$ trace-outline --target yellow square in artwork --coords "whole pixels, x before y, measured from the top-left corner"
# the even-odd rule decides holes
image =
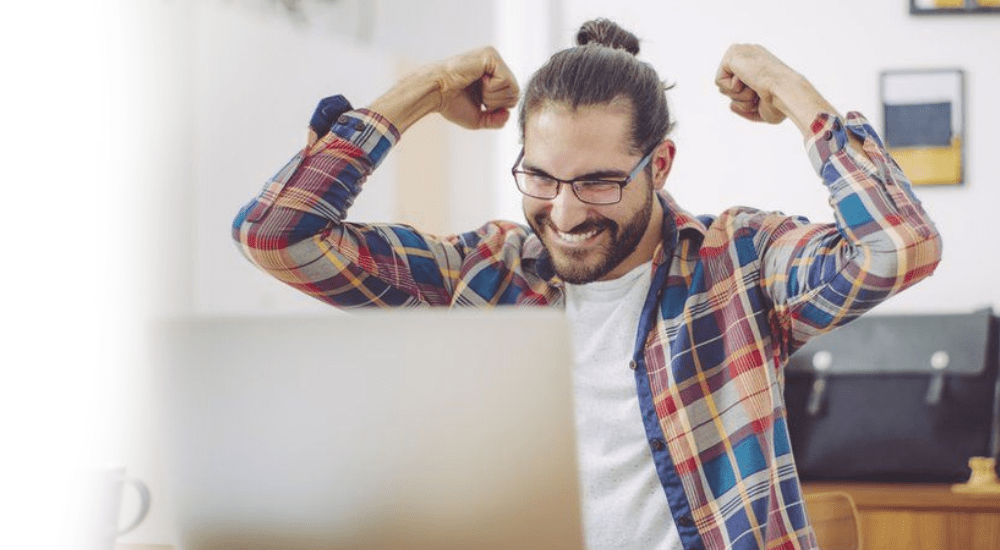
[[[1000,7],[1000,0],[978,0],[977,2],[978,6],[987,7]]]
[[[934,4],[936,8],[964,8],[965,4],[965,0],[934,0]]]
[[[890,153],[914,185],[943,184],[957,184],[962,182],[962,148],[961,139],[957,137],[952,140],[951,146],[937,147],[907,147],[889,148]]]

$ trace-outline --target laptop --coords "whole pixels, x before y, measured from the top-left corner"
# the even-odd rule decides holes
[[[493,310],[392,310],[323,317],[196,318],[172,320],[157,327],[160,384],[167,446],[168,483],[181,550],[445,549],[582,549],[572,397],[571,349],[564,314],[555,310],[502,308]]]

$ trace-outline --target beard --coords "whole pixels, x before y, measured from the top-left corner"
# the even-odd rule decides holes
[[[615,269],[636,250],[648,227],[652,215],[654,195],[650,188],[642,207],[620,225],[615,221],[595,214],[568,232],[580,234],[596,230],[609,237],[604,242],[587,249],[579,249],[567,250],[551,243],[552,224],[547,212],[540,212],[531,218],[526,215],[527,221],[541,241],[549,255],[556,274],[565,282],[572,284],[584,284],[599,280]]]

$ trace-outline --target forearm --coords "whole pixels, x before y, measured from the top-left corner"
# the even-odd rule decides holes
[[[862,246],[871,257],[869,272],[886,278],[886,287],[892,281],[892,294],[909,287],[932,273],[941,259],[941,237],[934,224],[913,191],[910,181],[890,156],[870,124],[859,113],[850,113],[842,129],[838,118],[827,124],[833,131],[833,140],[823,140],[825,134],[816,138],[823,143],[833,143],[841,149],[834,151],[819,169],[829,189],[839,232],[855,245]],[[841,141],[844,134],[851,137],[851,147],[845,147]]]
[[[381,115],[364,109],[340,114],[326,135],[306,151],[300,152],[270,180],[261,194],[240,210],[233,223],[232,234],[239,250],[252,263],[277,279],[311,296],[338,307],[428,305],[448,305],[454,285],[454,276],[463,254],[459,243],[423,235],[409,227],[395,225],[346,223],[344,218],[367,177],[382,161],[400,137],[395,128]]]
[[[867,243],[881,251],[908,247],[919,241],[939,245],[936,230],[912,191],[909,180],[890,157],[873,129],[859,113],[852,113],[845,119],[804,77],[782,65],[767,88],[775,107],[794,123],[803,136],[815,168],[829,189],[839,230],[851,244],[862,246]]]
[[[400,133],[405,132],[412,125],[425,116],[439,109],[442,101],[440,81],[433,68],[425,68],[412,73],[397,83],[388,91],[370,104],[368,109],[380,114],[393,124]]]
[[[809,81],[797,73],[792,72],[776,82],[772,89],[773,98],[776,107],[784,113],[796,126],[803,136],[804,140],[808,140],[814,136],[812,124],[820,114],[825,113],[833,115],[838,115],[836,110],[812,85]]]
[[[941,257],[941,238],[933,223],[912,192],[909,182],[880,144],[874,131],[859,114],[849,113],[846,122],[839,117],[820,116],[811,123],[813,133],[808,141],[809,157],[830,191],[830,201],[836,221],[834,225],[796,224],[787,219],[761,233],[769,237],[764,267],[769,294],[791,333],[793,342],[802,343],[810,337],[855,318],[890,297],[932,274]],[[860,153],[848,145],[848,134],[863,144],[864,152]]]
[[[806,142],[814,138],[817,130],[813,126],[820,114],[827,114],[839,117],[840,115],[834,106],[827,101],[812,85],[807,79],[795,72],[791,72],[777,83],[772,90],[775,105],[795,124]],[[863,139],[851,132],[847,132],[847,144],[855,153],[864,154]]]
[[[233,226],[233,237],[252,261],[255,253],[266,254],[271,250],[279,250],[311,237],[331,224],[339,224],[361,189],[366,178],[379,164],[399,138],[398,132],[382,116],[362,110],[340,114],[324,137],[306,150],[300,152],[266,184],[262,192],[239,212]]]

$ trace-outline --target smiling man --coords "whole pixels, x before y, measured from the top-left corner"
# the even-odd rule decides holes
[[[629,171],[605,167],[627,166],[634,161],[631,145],[631,102],[617,98],[607,105],[571,107],[559,102],[553,102],[539,109],[525,124],[524,141],[532,144],[531,157],[521,156],[522,166],[513,170],[517,186],[525,196],[524,207],[526,218],[545,246],[557,273],[566,283],[581,284],[597,280],[616,278],[651,259],[654,250],[660,242],[660,223],[650,223],[662,219],[663,208],[654,197],[654,190],[662,188],[673,152],[673,143],[667,140],[646,155]],[[648,175],[642,172],[655,154],[664,165],[650,182],[644,182]],[[578,174],[570,180],[560,180],[544,170],[545,165],[560,172]],[[563,184],[570,188],[563,194]]]
[[[664,87],[654,68],[637,58],[639,40],[610,21],[585,22],[573,47],[553,55],[527,83],[519,114],[523,150],[512,169],[528,225],[494,220],[469,233],[439,238],[406,226],[347,223],[344,216],[363,184],[409,126],[433,111],[469,129],[504,126],[519,98],[518,84],[496,51],[487,47],[414,72],[364,109],[355,110],[340,96],[322,101],[312,121],[309,143],[236,217],[232,232],[245,256],[276,278],[334,306],[551,306],[565,308],[573,334],[575,401],[584,530],[588,548],[699,549],[813,549],[816,545],[803,506],[785,421],[782,369],[790,355],[809,338],[843,324],[932,273],[940,258],[941,238],[870,125],[857,112],[842,116],[801,76],[760,46],[734,45],[723,56],[715,81],[734,113],[750,120],[776,124],[788,117],[803,134],[808,155],[828,191],[836,222],[828,225],[748,208],[731,208],[716,216],[694,216],[681,209],[664,189],[675,153]]]

